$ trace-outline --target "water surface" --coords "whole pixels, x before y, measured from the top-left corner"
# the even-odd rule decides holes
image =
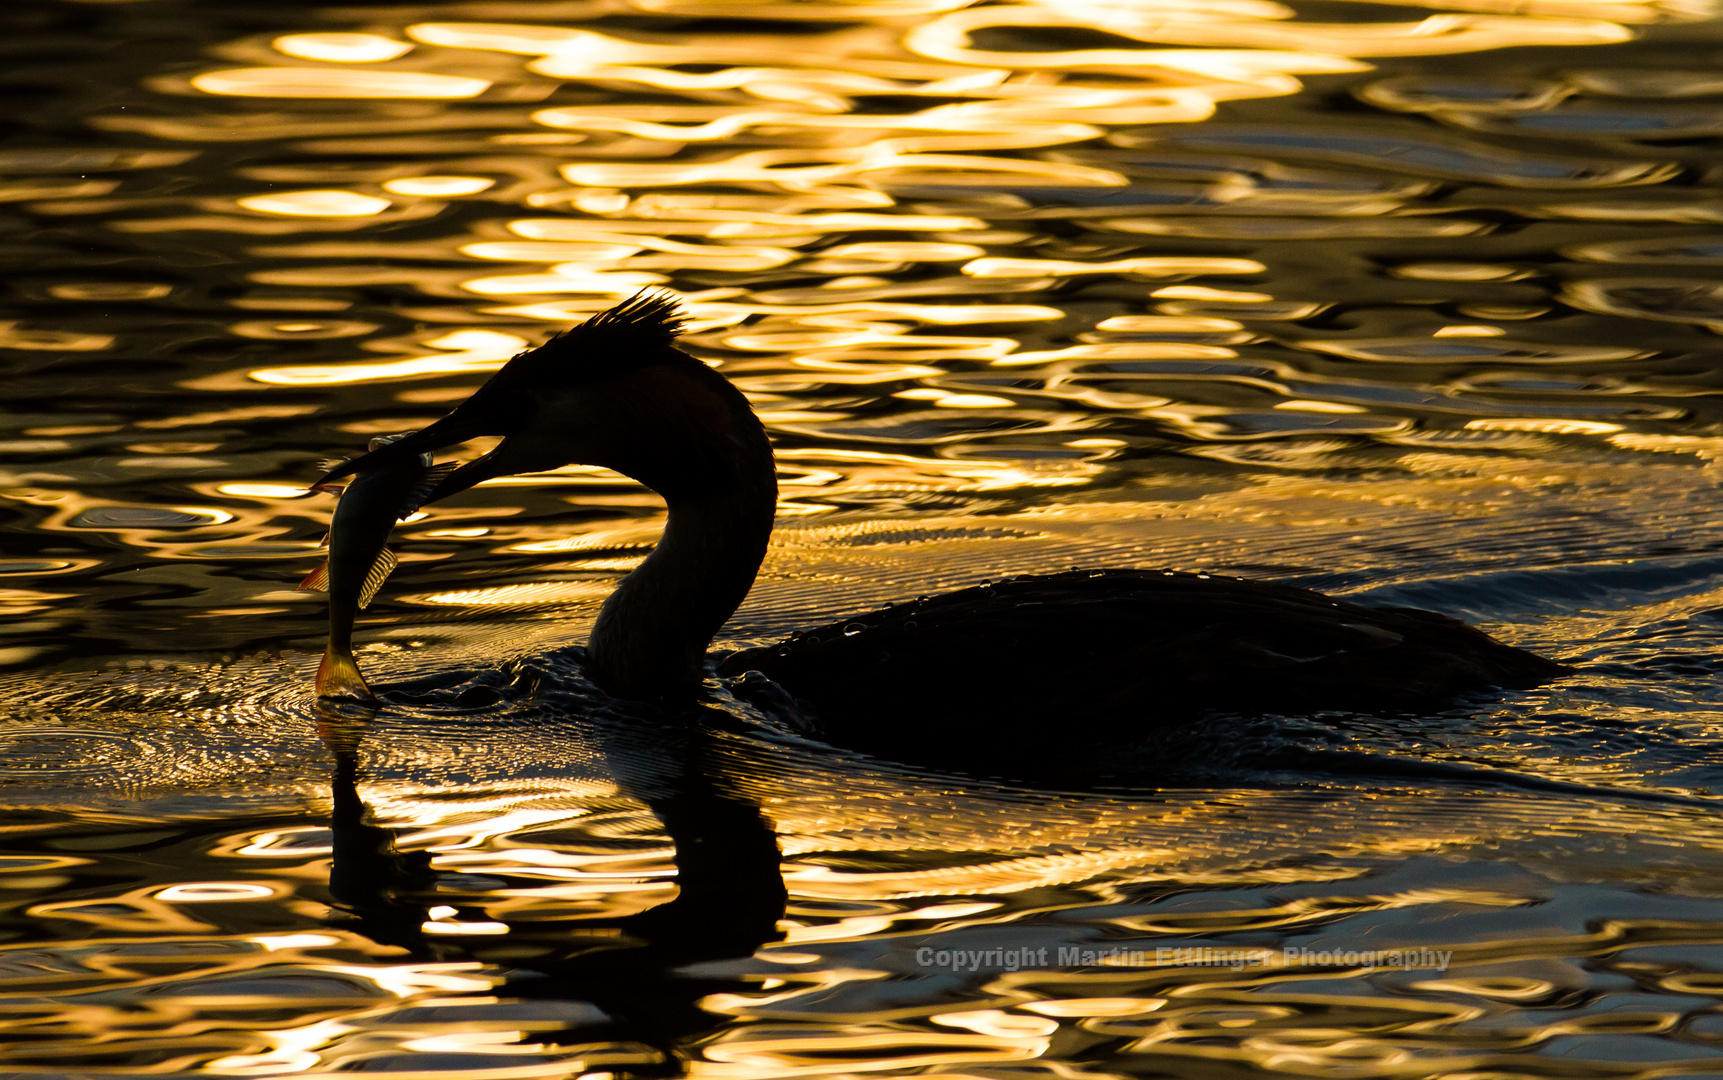
[[[3,12],[7,133],[0,147],[1,362],[0,557],[3,837],[0,859],[0,1061],[15,1076],[307,1076],[377,1070],[431,1077],[730,1077],[1713,1076],[1723,1072],[1723,714],[1714,677],[1723,631],[1723,528],[1718,521],[1722,26],[1699,0],[1081,2],[594,0],[360,6],[56,0]],[[828,747],[726,688],[693,720],[608,702],[580,677],[578,648],[602,598],[655,541],[663,506],[630,480],[584,466],[496,482],[426,510],[396,533],[402,565],[360,623],[361,661],[388,703],[367,725],[319,715],[310,692],[324,609],[293,586],[316,564],[332,501],[304,492],[320,461],[441,416],[513,353],[651,284],[678,292],[694,319],[686,345],[747,392],[778,445],[781,525],[760,581],[719,645],[748,645],[879,604],[1011,574],[1107,564],[1236,573],[1450,613],[1577,669],[1553,686],[1462,701],[1435,716],[1216,718],[1157,745],[1068,747],[1107,781],[1057,791]]]

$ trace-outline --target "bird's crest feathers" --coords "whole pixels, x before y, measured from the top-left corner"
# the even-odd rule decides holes
[[[646,290],[512,358],[465,401],[445,417],[423,429],[372,449],[366,454],[328,469],[315,487],[321,488],[339,477],[404,461],[410,454],[421,454],[481,436],[512,435],[534,415],[540,396],[548,390],[575,387],[660,364],[700,362],[672,347],[685,322],[677,295],[666,290]]]
[[[665,344],[683,332],[686,317],[680,309],[678,296],[667,291],[643,290],[624,302],[593,317],[576,329],[596,333],[612,333],[621,332],[638,333],[644,338],[654,338]]]
[[[528,369],[520,373],[531,378],[579,379],[611,375],[663,360],[664,351],[682,331],[686,320],[675,294],[664,291],[642,291],[620,304],[595,315],[583,323],[559,333],[534,349],[526,350],[511,359],[500,376],[511,367]]]

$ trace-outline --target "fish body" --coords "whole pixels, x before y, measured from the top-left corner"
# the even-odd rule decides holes
[[[431,454],[420,454],[359,472],[341,494],[331,521],[327,560],[300,583],[300,590],[325,592],[328,596],[329,636],[326,651],[316,676],[316,695],[376,701],[352,656],[352,631],[358,612],[367,606],[398,561],[385,545],[397,521],[415,512],[438,482],[451,471],[455,465],[433,466]],[[402,436],[372,440],[372,451]]]

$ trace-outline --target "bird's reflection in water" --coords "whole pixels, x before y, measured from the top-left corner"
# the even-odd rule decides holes
[[[730,1021],[698,1008],[698,1000],[720,990],[735,990],[735,981],[680,970],[698,962],[750,956],[761,944],[780,939],[786,900],[777,837],[718,744],[726,718],[714,710],[700,708],[660,725],[619,724],[602,733],[606,758],[623,793],[644,803],[658,818],[673,842],[678,891],[675,899],[646,911],[607,919],[521,921],[509,926],[508,982],[497,992],[513,998],[591,1003],[607,1017],[602,1025],[536,1033],[532,1040],[543,1043],[620,1041],[656,1051],[654,1073],[679,1073],[692,1043]],[[360,793],[365,722],[327,712],[319,728],[336,761],[332,775],[332,858],[329,886],[342,927],[433,962],[488,959],[482,948],[425,930],[426,920],[450,900],[434,893],[438,877],[428,853],[398,851],[395,831],[369,822],[370,812]]]

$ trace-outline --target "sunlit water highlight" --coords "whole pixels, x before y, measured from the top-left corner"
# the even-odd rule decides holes
[[[709,1076],[720,1077],[1713,1076],[1723,1072],[1723,738],[1717,412],[1720,26],[1700,0],[1434,0],[1406,3],[601,0],[354,8],[63,0],[8,10],[10,137],[0,151],[7,383],[0,441],[3,850],[0,1061],[16,1076]],[[650,284],[678,292],[692,317],[687,346],[742,387],[777,440],[781,525],[759,584],[720,642],[726,649],[927,592],[1074,565],[1165,566],[1266,578],[1453,614],[1577,668],[1553,686],[1462,701],[1436,716],[1219,718],[1134,746],[1060,745],[1060,716],[1022,743],[1066,757],[1057,788],[861,756],[787,724],[757,684],[725,686],[695,722],[608,702],[580,677],[578,645],[605,594],[655,543],[662,504],[628,479],[585,466],[500,481],[419,514],[396,533],[402,564],[360,626],[361,658],[389,704],[368,726],[319,716],[310,695],[323,610],[292,586],[318,560],[331,502],[305,493],[318,460],[439,417],[516,351]]]

